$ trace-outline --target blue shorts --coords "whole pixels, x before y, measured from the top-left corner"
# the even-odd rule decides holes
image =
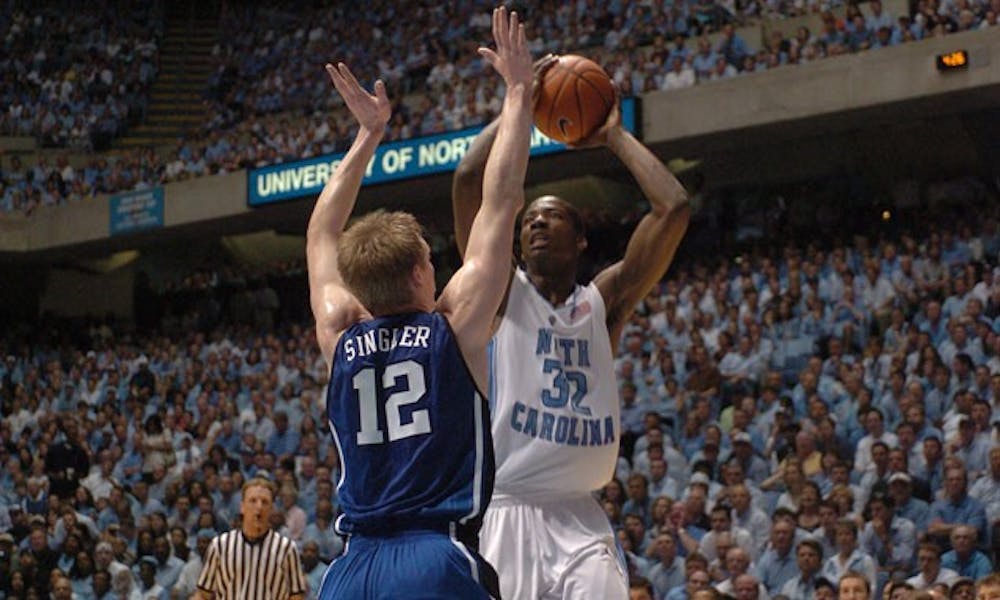
[[[496,572],[478,553],[448,534],[435,531],[408,531],[386,536],[370,536],[354,535],[350,537],[343,554],[332,562],[323,577],[318,596],[320,600],[346,599],[355,600],[388,600],[401,598],[430,600],[481,599],[500,598]]]

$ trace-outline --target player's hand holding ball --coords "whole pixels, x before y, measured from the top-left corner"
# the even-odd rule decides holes
[[[578,148],[606,145],[608,130],[620,124],[616,89],[610,77],[597,63],[578,55],[564,55],[556,57],[548,56],[536,63],[536,72],[539,79],[534,113],[536,126],[551,139]]]

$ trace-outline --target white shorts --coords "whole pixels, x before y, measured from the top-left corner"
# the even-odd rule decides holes
[[[615,600],[628,598],[626,572],[621,561],[613,531],[606,515],[594,499],[589,496],[540,502],[509,498],[494,498],[485,515],[480,537],[481,553],[499,573],[501,596],[505,600]]]

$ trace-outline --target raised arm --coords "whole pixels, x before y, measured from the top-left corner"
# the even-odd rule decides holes
[[[337,242],[342,234],[354,206],[365,170],[383,136],[391,111],[384,84],[380,81],[375,82],[375,95],[369,94],[358,82],[345,64],[339,62],[336,67],[328,64],[326,69],[333,83],[359,124],[359,130],[351,147],[319,195],[308,224],[306,245],[311,305],[317,328],[317,340],[329,368],[337,340],[346,327],[367,315],[367,311],[345,287],[337,266]]]
[[[497,136],[500,120],[496,119],[480,132],[461,160],[454,174],[452,190],[452,198],[455,236],[460,256],[464,257],[473,221],[482,201],[483,177],[486,163]],[[556,55],[548,54],[533,63],[532,106],[537,95],[537,84],[546,71],[557,59]]]
[[[465,249],[464,263],[448,284],[438,302],[438,307],[449,319],[467,360],[477,362],[485,357],[485,346],[489,338],[492,320],[500,305],[509,278],[515,219],[524,202],[523,184],[527,168],[532,118],[531,90],[532,66],[523,28],[516,13],[511,14],[508,22],[506,10],[502,6],[493,12],[493,31],[497,50],[479,49],[481,53],[504,79],[507,89],[494,143],[486,161],[482,185],[482,203],[475,215]]]
[[[452,195],[454,230],[459,254],[464,258],[473,222],[482,202],[482,193],[484,169],[497,135],[500,120],[496,119],[478,134],[473,143],[468,149],[457,167],[453,178]]]
[[[598,274],[595,281],[607,305],[607,321],[612,340],[617,340],[622,327],[635,306],[652,288],[665,273],[686,230],[690,217],[690,210],[687,191],[660,160],[647,148],[621,126],[617,107],[615,107],[606,126],[589,143],[604,143],[624,164],[636,180],[651,205],[650,212],[643,217],[629,241],[624,258]]]

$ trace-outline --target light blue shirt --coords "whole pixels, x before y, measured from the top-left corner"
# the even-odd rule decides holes
[[[675,556],[673,563],[669,566],[665,566],[662,562],[657,562],[649,568],[646,577],[652,584],[657,598],[663,598],[667,596],[672,589],[679,586],[683,586],[686,581],[684,559]]]
[[[787,581],[796,576],[799,572],[794,548],[790,548],[784,557],[780,556],[772,546],[766,550],[757,562],[756,567],[756,576],[765,587],[770,595],[776,595]]]
[[[984,506],[989,522],[993,522],[1000,518],[1000,479],[995,479],[988,473],[975,482],[969,490],[969,495],[977,500]]]
[[[954,452],[954,455],[960,458],[970,475],[970,479],[975,479],[978,473],[986,472],[989,468],[989,454],[992,446],[988,437],[984,435],[975,435],[969,445],[961,447]]]
[[[812,577],[803,580],[801,574],[790,580],[786,581],[780,590],[780,594],[785,596],[790,600],[812,600],[815,593],[815,581],[821,574],[817,573]]]
[[[931,506],[930,521],[941,519],[944,523],[953,524],[964,524],[976,528],[980,540],[986,539],[986,519],[984,507],[978,501],[966,494],[957,502],[953,502],[949,499],[935,501]]]
[[[898,516],[913,523],[917,531],[926,531],[929,524],[929,514],[930,508],[927,502],[920,499],[911,497],[904,505],[897,507],[896,511]]]
[[[839,582],[841,576],[849,571],[855,571],[864,575],[869,583],[870,589],[876,589],[876,565],[874,559],[856,548],[848,558],[846,562],[842,565],[839,558],[839,553],[832,556],[825,562],[821,574],[832,582]]]
[[[962,577],[966,577],[977,580],[990,574],[994,571],[992,564],[988,557],[981,552],[974,550],[966,562],[961,562],[956,552],[952,550],[942,554],[941,567],[944,569],[950,569],[956,572]]]
[[[327,564],[321,561],[305,575],[309,586],[308,598],[317,598],[318,596],[324,575],[327,569]]]
[[[860,537],[860,546],[868,554],[876,559],[880,566],[896,566],[901,567],[905,570],[912,570],[916,544],[916,528],[913,522],[899,517],[893,517],[889,527],[889,543],[891,547],[890,553],[883,540],[875,532],[871,522],[866,523]]]

